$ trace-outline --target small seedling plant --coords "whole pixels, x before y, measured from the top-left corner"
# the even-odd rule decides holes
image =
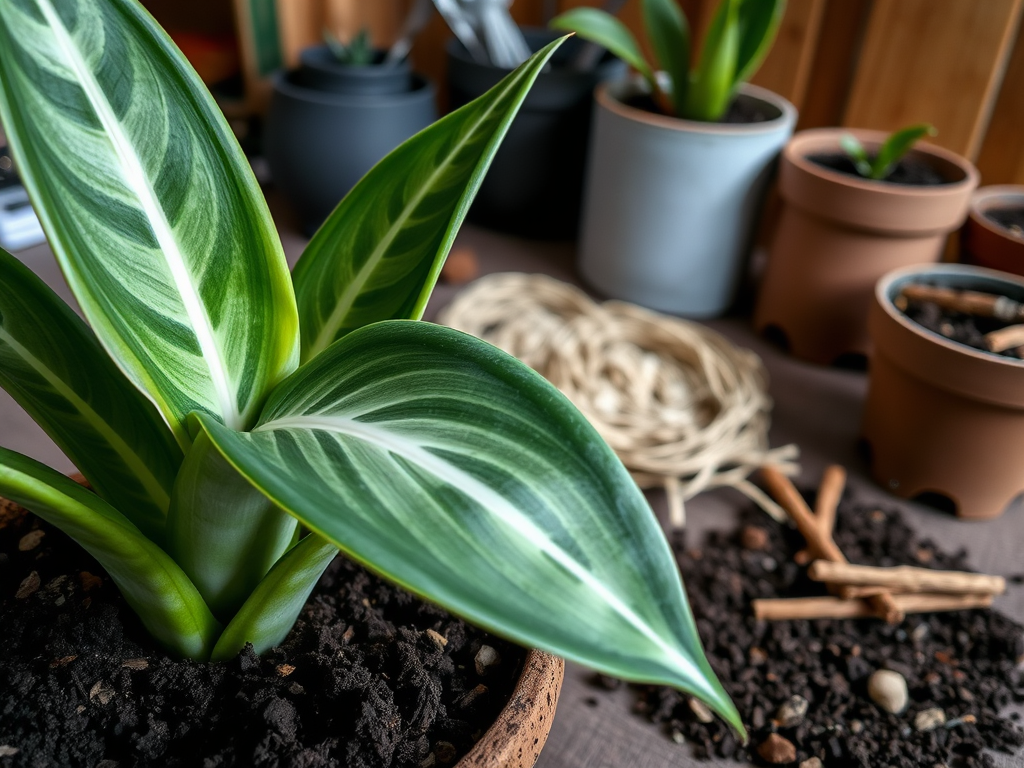
[[[135,0],[0,0],[0,115],[47,236],[88,325],[13,256],[0,251],[0,384],[34,417],[88,479],[93,491],[16,452],[0,449],[0,493],[71,535],[102,564],[156,641],[181,658],[229,660],[250,642],[259,653],[283,640],[320,575],[339,550],[384,577],[490,631],[627,679],[671,685],[702,698],[742,733],[741,720],[703,654],[672,554],[643,496],[609,447],[564,396],[532,370],[481,340],[420,320],[445,257],[496,149],[532,84],[560,42],[545,47],[488,93],[412,138],[379,163],[333,211],[289,274],[278,235],[247,161],[212,98],[166,34]]]
[[[649,62],[635,37],[621,21],[602,10],[583,7],[570,10],[551,21],[554,28],[573,32],[608,49],[642,75],[657,106],[667,114],[691,120],[712,122],[721,120],[727,112],[739,87],[754,75],[770,49],[785,9],[785,0],[721,0],[704,39],[697,65],[691,70],[691,41],[688,20],[676,0],[642,0],[642,14],[647,37],[656,56],[656,63]],[[656,73],[660,66],[664,79]]]
[[[885,180],[895,169],[899,162],[914,145],[924,137],[937,135],[937,131],[931,124],[916,124],[893,132],[884,141],[875,155],[871,157],[863,145],[854,135],[847,133],[840,136],[840,146],[853,163],[859,175],[870,180]]]
[[[323,34],[324,42],[334,57],[339,63],[351,66],[365,66],[375,63],[376,52],[373,47],[370,34],[368,29],[363,28],[353,36],[351,40],[347,43],[342,42],[331,30],[325,28]]]

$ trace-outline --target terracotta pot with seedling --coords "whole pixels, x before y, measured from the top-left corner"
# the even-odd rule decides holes
[[[248,642],[260,654],[284,639],[321,573],[339,551],[418,595],[513,641],[591,665],[609,675],[675,686],[704,700],[742,734],[738,715],[703,654],[670,549],[640,491],[615,455],[566,398],[532,370],[483,341],[419,320],[472,196],[517,109],[559,42],[541,50],[490,92],[414,137],[377,164],[329,216],[290,275],[266,202],[229,127],[195,72],[141,5],[129,0],[70,0],[65,6],[0,3],[0,60],[0,114],[23,177],[85,322],[16,259],[0,251],[0,382],[70,457],[96,492],[13,450],[0,450],[0,493],[66,533],[94,555],[151,635],[145,647],[205,664],[234,659]],[[551,720],[557,684],[518,701],[513,723],[485,736],[482,749],[498,750],[488,765],[531,765]],[[46,659],[25,658],[35,674],[47,674]],[[75,733],[92,715],[83,706]],[[50,98],[58,78],[63,99]]]
[[[963,518],[984,519],[998,516],[1015,496],[1024,491],[1024,356],[1024,278],[973,266],[942,264],[907,267],[885,275],[875,289],[869,324],[873,348],[862,433],[868,445],[873,476],[885,489],[905,498],[925,497],[951,509]]]
[[[657,66],[647,62],[632,34],[615,18],[594,9],[578,8],[556,18],[554,25],[601,44],[631,65],[640,77],[599,86],[596,96],[595,124],[588,164],[578,268],[585,280],[604,293],[662,311],[698,317],[718,316],[731,305],[752,240],[753,230],[777,155],[792,132],[797,112],[788,101],[764,89],[746,84],[768,54],[784,10],[784,0],[724,0],[720,3],[695,66],[691,70],[691,47],[687,20],[675,0],[645,0],[642,5],[648,39],[657,56]]]
[[[939,260],[947,235],[964,222],[971,193],[978,184],[978,172],[968,160],[936,146],[917,142],[935,131],[930,125],[915,125],[887,135],[868,130],[818,129],[799,132],[788,144],[782,156],[779,185],[783,206],[760,289],[754,320],[757,330],[779,339],[796,357],[827,365],[853,357],[863,359],[870,349],[867,318],[875,282],[894,268]]]
[[[434,86],[428,80],[412,72],[405,47],[400,56],[373,48],[366,29],[345,44],[326,31],[324,45],[303,50],[298,69],[278,73],[274,81],[273,93],[267,119],[264,150],[274,182],[283,191],[310,236],[361,177],[390,151],[436,119]],[[414,5],[412,13],[417,13],[420,5]]]
[[[972,196],[968,221],[961,233],[961,241],[963,260],[978,265],[1024,276],[1024,185],[997,185],[979,188]]]

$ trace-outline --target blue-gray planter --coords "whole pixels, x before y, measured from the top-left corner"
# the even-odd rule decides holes
[[[756,123],[732,124],[695,122],[656,114],[625,103],[644,92],[636,81],[626,79],[597,88],[594,129],[589,157],[578,268],[586,281],[605,294],[664,312],[701,318],[719,316],[730,307],[742,273],[765,192],[779,154],[793,130],[797,114],[792,104],[770,91],[750,85],[742,86],[738,98],[747,100],[771,119]]]
[[[296,210],[308,234],[317,228],[352,187],[385,155],[436,119],[433,84],[409,72],[407,64],[385,68],[381,66],[344,67],[303,56],[304,65],[296,70],[277,74],[266,127],[265,152],[273,180]]]

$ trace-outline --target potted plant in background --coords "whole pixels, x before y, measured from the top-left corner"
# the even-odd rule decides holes
[[[872,473],[879,484],[903,498],[925,497],[952,508],[961,518],[984,519],[998,516],[1024,487],[1020,469],[1024,462],[1024,312],[1024,278],[967,265],[937,264],[906,267],[891,272],[878,281],[870,310],[869,325],[872,344],[869,387],[862,429],[869,451]]]
[[[555,19],[552,25],[603,45],[638,71],[641,77],[603,85],[597,89],[594,133],[588,163],[579,258],[579,270],[586,281],[608,295],[666,312],[701,317],[718,316],[730,306],[751,244],[753,230],[775,159],[795,125],[796,111],[784,98],[746,83],[768,53],[784,11],[784,0],[722,0],[709,28],[696,67],[690,70],[691,50],[687,20],[674,0],[643,0],[646,31],[663,74],[645,60],[634,37],[616,18],[595,9],[577,8]]]
[[[356,182],[392,149],[436,120],[435,89],[428,80],[412,72],[405,44],[395,50],[402,55],[373,49],[365,29],[346,45],[327,33],[327,44],[302,51],[298,69],[277,73],[267,119],[264,150],[273,179],[299,216],[308,236],[312,234]],[[418,3],[410,12],[409,24],[414,30],[429,18]]]
[[[1024,185],[997,185],[980,188],[972,195],[968,219],[961,233],[962,260],[978,265],[1024,276]]]
[[[585,58],[589,44],[579,39],[568,40],[552,59],[551,66],[539,76],[495,158],[471,210],[470,220],[488,227],[518,235],[552,239],[573,239],[578,233],[584,173],[593,108],[593,90],[599,83],[623,76],[626,64],[607,53],[593,62]],[[452,108],[457,108],[482,95],[511,70],[475,59],[461,41],[454,37],[447,43],[448,83]],[[537,51],[556,37],[548,30],[522,30],[529,47]]]
[[[96,493],[15,451],[0,451],[0,493],[69,534],[99,561],[160,647],[200,662],[232,659],[249,642],[259,654],[284,638],[320,574],[339,550],[406,588],[509,639],[577,660],[618,677],[673,685],[703,699],[742,733],[742,723],[703,655],[669,547],[642,495],[609,447],[559,392],[517,360],[472,337],[418,320],[474,192],[509,123],[558,42],[546,47],[482,98],[445,118],[386,156],[342,202],[311,241],[291,277],[263,196],[227,124],[192,69],[151,17],[134,0],[79,0],[71,6],[0,4],[0,49],[17,54],[0,56],[0,116],[56,256],[90,326],[12,257],[0,254],[0,381],[76,463]],[[119,68],[105,66],[116,51]]]
[[[756,330],[776,336],[797,358],[828,365],[852,355],[862,359],[869,351],[867,319],[875,283],[889,271],[903,266],[938,261],[947,235],[964,222],[971,193],[978,184],[978,172],[968,160],[937,146],[915,142],[932,131],[931,126],[917,125],[887,135],[876,131],[831,128],[802,131],[793,137],[783,153],[778,184],[783,205],[760,288],[754,319]]]

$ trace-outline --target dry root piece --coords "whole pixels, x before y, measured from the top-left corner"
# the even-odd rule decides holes
[[[900,296],[907,301],[916,302],[929,302],[947,310],[980,317],[990,317],[1009,322],[1024,322],[1024,304],[1000,295],[964,290],[958,290],[936,286],[911,284],[903,287]]]

